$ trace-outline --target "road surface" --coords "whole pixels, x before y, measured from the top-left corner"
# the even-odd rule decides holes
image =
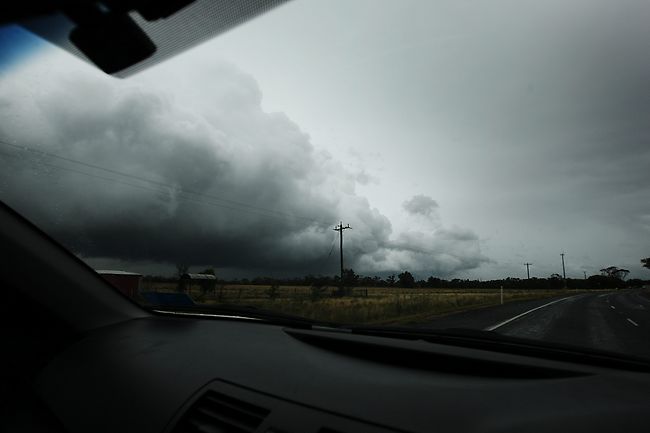
[[[490,330],[504,335],[593,348],[650,358],[650,291],[631,289],[608,292],[574,294],[568,293],[564,296],[541,300],[512,303],[489,308],[461,313],[440,318],[421,326],[429,328],[466,328]]]

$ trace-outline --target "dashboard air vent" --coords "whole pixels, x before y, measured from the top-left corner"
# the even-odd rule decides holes
[[[174,429],[172,433],[251,433],[256,431],[270,411],[249,403],[214,391],[208,391],[193,404]]]

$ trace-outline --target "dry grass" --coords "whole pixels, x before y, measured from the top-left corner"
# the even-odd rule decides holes
[[[461,311],[496,305],[500,303],[500,290],[472,289],[415,289],[364,287],[355,288],[351,296],[341,297],[333,297],[336,288],[328,287],[315,294],[310,287],[298,286],[281,286],[273,290],[268,286],[250,285],[218,285],[214,293],[202,293],[198,287],[193,287],[189,293],[197,303],[204,305],[242,304],[317,320],[356,324],[401,324],[421,322],[434,317]],[[561,291],[521,290],[505,290],[504,295],[504,302],[545,298],[565,293]],[[175,291],[175,284],[143,282],[142,290]]]

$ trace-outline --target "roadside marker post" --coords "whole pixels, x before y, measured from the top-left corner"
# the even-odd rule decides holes
[[[500,302],[502,306],[503,304],[503,286],[500,286]]]

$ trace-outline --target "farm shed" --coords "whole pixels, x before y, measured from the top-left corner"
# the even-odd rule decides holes
[[[200,288],[202,292],[213,292],[215,289],[217,281],[216,276],[211,274],[204,274],[186,273],[181,276],[179,283],[180,287],[183,292],[188,292],[195,286]]]
[[[130,297],[134,297],[138,293],[142,276],[141,274],[117,270],[96,270],[96,272],[112,285],[126,295]]]

